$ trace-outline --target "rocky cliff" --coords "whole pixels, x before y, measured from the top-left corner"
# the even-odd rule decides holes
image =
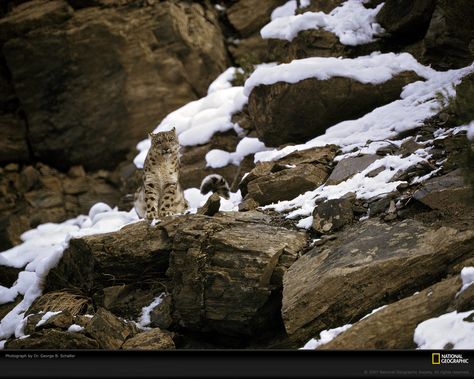
[[[474,10],[472,1],[422,0],[255,1],[99,0],[4,1],[0,9],[0,249],[0,329],[0,347],[8,349],[39,348],[65,349],[300,348],[349,349],[473,348],[474,280],[474,64]],[[181,180],[189,206],[188,212],[151,223],[138,219],[130,199],[138,184],[149,143],[147,133],[176,127],[181,145]],[[222,174],[232,186],[230,199],[201,195],[197,187],[210,172]],[[443,337],[434,336],[435,329],[444,328]]]

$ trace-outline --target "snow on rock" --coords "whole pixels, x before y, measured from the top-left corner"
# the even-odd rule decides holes
[[[284,4],[274,9],[271,15],[271,19],[272,21],[278,18],[291,16],[295,15],[295,13],[298,8],[297,1],[295,0],[292,0],[288,1]],[[301,0],[300,3],[300,8],[304,8],[310,5],[311,1],[309,0]]]
[[[72,324],[67,330],[68,332],[75,333],[83,331],[84,329],[85,328],[80,325],[76,324]]]
[[[312,29],[322,29],[334,33],[339,39],[342,44],[354,46],[368,43],[374,41],[376,36],[380,34],[385,30],[376,22],[376,16],[382,7],[384,3],[379,4],[375,9],[365,8],[363,4],[367,0],[348,0],[328,14],[321,12],[306,12],[295,16],[296,5],[289,2],[277,9],[272,14],[272,21],[261,29],[261,37],[267,39],[281,39],[290,41],[297,36],[300,31]]]
[[[231,116],[242,109],[247,102],[247,98],[243,93],[243,87],[240,86],[213,90],[205,97],[187,104],[175,111],[169,114],[158,126],[153,132],[154,133],[171,130],[175,126],[180,145],[185,146],[193,146],[207,143],[216,132],[224,132],[233,129],[239,134],[241,130],[240,127],[231,121]],[[150,139],[139,142],[136,148],[141,152],[134,158],[134,163],[138,168],[142,168],[150,145]]]
[[[0,350],[4,349],[4,346],[7,340],[1,340],[0,343]]]
[[[463,284],[460,291],[459,290],[459,294],[461,293],[474,283],[474,267],[464,267],[461,272],[461,277]]]
[[[210,151],[206,154],[206,167],[218,168],[226,166],[230,164],[236,165],[238,166],[244,158],[248,155],[254,154],[258,152],[263,151],[270,150],[257,138],[245,137],[237,144],[235,152],[229,152],[218,149],[214,149]]]
[[[474,121],[472,121],[468,124],[467,133],[467,138],[470,140],[474,140]]]
[[[209,193],[203,196],[198,188],[190,188],[185,190],[184,191],[184,195],[189,207],[188,209],[188,213],[196,213],[198,208],[202,207],[213,193]],[[220,211],[238,211],[238,205],[243,200],[239,189],[237,192],[230,192],[230,198],[226,199],[222,197],[220,199]]]
[[[139,318],[138,326],[142,328],[145,328],[151,323],[150,314],[156,307],[160,305],[166,295],[165,293],[161,293],[160,295],[153,300],[151,304],[142,308],[142,312]]]
[[[346,325],[332,329],[326,330],[320,332],[320,339],[313,338],[306,343],[300,350],[313,350],[322,345],[326,344],[331,341],[339,335],[349,329],[353,324],[346,324]],[[371,311],[371,312],[360,319],[359,321],[367,318],[386,307],[385,305]]]
[[[11,302],[19,295],[23,296],[23,300],[12,309],[0,322],[0,338],[8,338],[14,333],[21,337],[21,324],[24,319],[24,314],[36,298],[42,294],[41,284],[51,268],[55,267],[61,258],[63,252],[67,247],[70,239],[95,234],[105,233],[115,231],[128,224],[139,220],[135,211],[125,212],[114,209],[103,203],[98,203],[91,208],[88,216],[82,215],[59,224],[49,223],[40,225],[36,228],[22,234],[21,238],[23,243],[1,253],[0,258],[1,265],[25,269],[19,273],[18,278],[10,288],[0,286],[0,304]]]
[[[51,317],[61,313],[63,311],[48,311],[43,315],[41,319],[36,325],[36,327],[38,327],[46,323]]]
[[[380,84],[389,80],[398,74],[405,71],[413,71],[422,77],[428,79],[434,76],[436,71],[417,62],[417,61],[410,53],[387,53],[383,54],[376,52],[366,56],[354,58],[313,57],[296,60],[285,64],[258,67],[252,74],[245,83],[244,92],[247,97],[250,94],[253,88],[259,85],[271,85],[279,82],[296,83],[305,79],[314,78],[321,80],[326,80],[332,77],[343,77],[352,79],[365,84]]]
[[[232,87],[232,83],[231,83],[237,73],[243,73],[243,69],[234,67],[229,67],[212,82],[208,88],[208,94],[221,90],[230,88]]]
[[[276,204],[272,204],[263,208],[272,209],[280,212],[292,210],[287,217],[292,218],[311,215],[316,203],[317,199],[334,199],[339,198],[347,193],[352,192],[359,198],[369,199],[380,195],[394,191],[403,181],[391,181],[396,174],[424,160],[415,153],[403,158],[399,156],[395,156],[389,155],[374,162],[361,172],[346,180],[336,185],[323,185],[312,191],[308,191],[292,200],[286,201],[281,201]],[[310,218],[308,217],[298,223],[300,227],[309,228],[311,225]],[[375,176],[371,177],[367,176],[367,174],[379,168],[385,168]]]
[[[446,345],[451,344],[453,349],[474,349],[474,323],[469,321],[464,321],[464,319],[471,315],[474,311],[460,312],[454,311],[435,318],[429,319],[419,324],[415,330],[414,335],[414,341],[417,345],[419,349],[444,349]]]
[[[331,341],[340,334],[344,332],[350,328],[353,324],[348,324],[337,328],[321,331],[319,340],[314,338],[310,340],[300,349],[303,350],[313,350],[320,346],[325,344]]]
[[[275,149],[255,154],[255,161],[269,161],[279,159],[295,151],[309,149],[314,147],[335,144],[342,147],[343,152],[349,152],[356,148],[360,149],[367,145],[367,141],[385,141],[394,137],[401,133],[421,126],[424,120],[436,114],[439,110],[439,105],[436,93],[442,91],[448,92],[451,97],[455,95],[454,85],[458,84],[465,75],[474,71],[474,64],[465,68],[443,72],[437,72],[421,65],[419,71],[414,70],[421,76],[429,78],[426,82],[420,81],[406,85],[401,95],[401,99],[375,109],[371,112],[358,119],[343,121],[327,129],[325,133],[303,144],[288,146],[282,149]],[[395,58],[397,54],[380,54],[379,58],[383,56]],[[258,75],[262,78],[267,77],[274,79],[272,75]],[[284,72],[282,72],[279,81],[285,80]],[[412,65],[413,70],[418,64]]]

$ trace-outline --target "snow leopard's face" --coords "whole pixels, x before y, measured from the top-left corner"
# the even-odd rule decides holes
[[[164,156],[172,154],[177,154],[179,149],[179,143],[175,128],[174,127],[171,131],[167,131],[161,132],[154,134],[149,134],[152,142],[152,146],[153,150],[157,151],[159,154]]]

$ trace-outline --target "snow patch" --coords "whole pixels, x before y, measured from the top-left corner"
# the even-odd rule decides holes
[[[258,152],[269,150],[258,138],[245,137],[237,144],[235,152],[229,152],[218,149],[214,149],[208,152],[205,158],[207,167],[216,168],[224,167],[231,164],[238,166],[244,158],[248,155],[254,154]]]
[[[447,344],[451,344],[453,349],[474,349],[474,322],[464,321],[464,319],[471,315],[474,311],[460,312],[454,311],[435,318],[429,319],[419,324],[416,328],[414,334],[414,341],[417,345],[419,349],[444,349]]]
[[[271,15],[271,19],[272,21],[278,18],[291,16],[295,15],[295,13],[298,8],[297,1],[295,0],[291,0],[280,6],[276,8],[275,8]],[[310,0],[301,0],[300,3],[300,9],[309,6],[311,2]]]
[[[464,291],[470,286],[474,283],[474,267],[464,267],[461,271],[461,277],[463,285],[462,285],[461,289],[458,294],[462,293]]]
[[[151,322],[150,314],[153,310],[154,309],[160,305],[166,295],[165,293],[161,293],[158,297],[155,298],[151,304],[142,308],[142,312],[139,318],[139,320],[138,325],[142,328],[144,328],[148,326]]]
[[[339,335],[349,329],[353,324],[348,324],[337,328],[322,331],[319,338],[317,339],[314,338],[310,340],[300,349],[303,350],[313,350],[322,345],[326,344],[331,341]]]
[[[48,311],[43,315],[41,319],[36,325],[36,327],[38,327],[44,324],[52,317],[56,315],[61,313],[63,311]]]
[[[85,328],[80,325],[76,324],[72,324],[67,330],[67,332],[75,333],[83,331],[84,329]]]
[[[366,44],[374,41],[376,36],[384,32],[383,28],[376,22],[376,16],[383,6],[383,2],[373,9],[365,8],[363,4],[366,0],[348,0],[340,6],[336,8],[328,14],[321,12],[308,12],[298,15],[294,15],[296,9],[296,5],[289,2],[278,8],[272,13],[272,21],[261,29],[260,35],[265,39],[279,39],[291,41],[295,38],[300,31],[312,29],[323,29],[332,33],[338,37],[341,44],[353,46],[357,45]]]

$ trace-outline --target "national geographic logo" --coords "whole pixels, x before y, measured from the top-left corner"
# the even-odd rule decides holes
[[[450,354],[432,353],[432,364],[434,365],[447,364],[469,364],[469,359],[467,358],[463,358],[463,354]]]

